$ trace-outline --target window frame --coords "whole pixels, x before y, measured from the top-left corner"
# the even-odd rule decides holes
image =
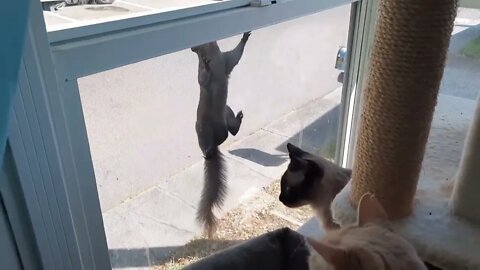
[[[191,5],[183,7],[160,9],[147,12],[140,12],[131,14],[132,16],[123,18],[111,17],[104,19],[90,20],[82,22],[78,22],[56,26],[47,27],[47,31],[50,42],[61,42],[109,32],[119,31],[132,28],[145,26],[158,23],[186,18],[235,8],[249,6],[251,0],[228,0],[226,1],[205,3],[198,5]]]
[[[337,145],[336,157],[335,161],[341,166],[351,168],[353,164],[353,154],[355,150],[356,142],[356,132],[358,125],[360,114],[362,91],[367,75],[368,64],[370,59],[370,53],[373,42],[376,12],[378,0],[367,0],[355,3],[355,7],[356,16],[352,20],[351,28],[355,28],[351,31],[352,35],[352,40],[347,54],[349,59],[345,75],[348,79],[343,88],[342,105],[339,132],[340,141]]]
[[[87,26],[97,29],[90,34],[77,38],[62,40],[50,40],[52,53],[56,68],[57,76],[63,80],[71,80],[167,54],[185,49],[214,40],[218,40],[239,34],[247,31],[254,30],[309,15],[357,1],[357,0],[290,0],[288,1],[279,1],[275,4],[260,7],[244,6],[178,19],[155,22],[145,22],[141,25],[129,26],[123,25],[131,19],[111,22],[117,24],[121,24],[126,27],[115,30],[98,32],[103,28],[101,24]],[[140,46],[143,50],[136,50],[135,54],[129,53],[132,49]]]

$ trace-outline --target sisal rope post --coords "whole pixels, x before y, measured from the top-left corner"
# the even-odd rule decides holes
[[[375,194],[383,204],[390,218],[395,220],[411,214],[413,198],[416,191],[419,174],[439,89],[456,12],[456,0],[380,0],[379,5],[377,23],[372,52],[369,73],[364,91],[363,102],[352,177],[352,190],[349,201],[355,206],[363,194],[369,192]]]

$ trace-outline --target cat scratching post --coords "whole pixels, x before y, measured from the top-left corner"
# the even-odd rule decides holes
[[[480,188],[480,123],[480,104],[476,109],[474,123],[471,127],[451,201],[441,186],[445,181],[444,175],[435,170],[429,175],[423,175],[419,192],[415,194],[422,161],[445,62],[445,58],[456,11],[456,0],[380,0],[379,12],[368,78],[364,93],[352,180],[335,198],[332,204],[333,218],[342,225],[353,223],[356,219],[355,206],[361,195],[368,191],[374,193],[384,205],[391,219],[392,228],[415,246],[421,258],[443,269],[480,269],[480,257],[477,250],[480,245],[480,227],[475,223],[451,214],[452,210],[456,214],[472,220],[478,220],[480,213],[477,205]],[[440,142],[446,135],[439,136],[439,132],[460,131],[459,127],[463,126],[455,116],[448,116],[446,122],[439,117],[436,123],[438,130],[433,131],[429,148],[431,154],[444,154],[434,149],[445,146],[447,150],[456,151],[458,146],[452,141]],[[464,109],[473,115],[474,108],[458,108],[459,104],[466,106],[465,102],[452,97],[442,97],[442,111],[461,113]],[[448,159],[440,163],[430,163],[429,166],[450,165]],[[415,195],[415,208],[412,202]]]
[[[373,192],[384,205],[391,219],[401,218],[410,214],[419,174],[443,72],[451,33],[456,12],[456,1],[452,0],[380,0],[377,23],[371,58],[369,74],[364,92],[363,101],[353,172],[350,198],[351,204],[356,205],[363,194],[367,192]]]
[[[463,151],[463,154],[452,195],[450,205],[454,214],[461,216],[480,224],[480,159],[480,97],[479,97],[473,121],[468,134]]]

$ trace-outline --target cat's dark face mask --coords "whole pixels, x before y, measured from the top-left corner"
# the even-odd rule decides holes
[[[304,206],[312,202],[314,198],[314,189],[315,181],[319,181],[323,176],[323,171],[311,161],[304,157],[309,154],[291,144],[287,144],[287,148],[289,152],[290,162],[288,167],[281,179],[281,191],[279,199],[285,206],[292,208]]]

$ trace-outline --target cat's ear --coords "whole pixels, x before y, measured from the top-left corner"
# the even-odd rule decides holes
[[[307,171],[308,167],[308,161],[300,157],[296,156],[290,156],[291,164],[289,168],[292,171]]]
[[[291,162],[293,171],[294,170],[303,170],[308,166],[308,162],[302,158],[304,151],[290,143],[287,143],[287,148]]]
[[[305,152],[298,147],[290,143],[287,143],[287,149],[290,157],[302,157]]]
[[[375,196],[369,193],[365,193],[361,198],[358,207],[357,215],[358,225],[362,226],[367,223],[382,223],[386,221],[388,217],[386,212],[383,207],[380,203],[375,197]]]
[[[312,248],[328,263],[333,266],[339,268],[346,265],[349,260],[348,256],[350,256],[346,250],[336,247],[330,245],[321,241],[315,240],[311,238],[307,237],[307,241]]]

